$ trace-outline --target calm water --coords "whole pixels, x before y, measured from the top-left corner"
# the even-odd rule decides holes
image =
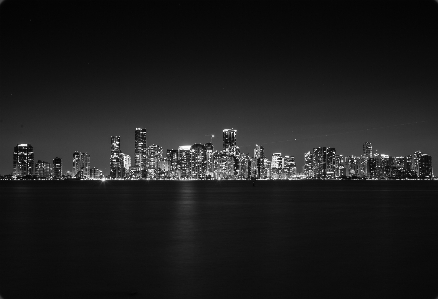
[[[325,181],[257,182],[254,188],[251,182],[152,182],[140,181],[124,182],[0,182],[0,293],[3,298],[222,298],[230,297],[258,298],[438,298],[438,182],[401,182]]]

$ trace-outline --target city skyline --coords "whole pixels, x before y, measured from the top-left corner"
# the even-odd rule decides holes
[[[18,4],[13,1],[3,1],[0,6],[0,100],[0,174],[11,174],[13,147],[19,144],[31,144],[35,151],[35,164],[38,160],[51,162],[56,156],[63,160],[63,172],[74,151],[91,155],[91,165],[109,174],[109,136],[121,136],[121,150],[135,162],[135,137],[132,128],[147,128],[148,144],[160,145],[163,150],[212,141],[217,149],[222,142],[222,128],[237,128],[239,132],[238,145],[243,153],[253,153],[256,144],[263,145],[267,158],[278,152],[294,157],[299,171],[304,167],[304,153],[319,146],[333,147],[342,155],[361,155],[364,141],[369,141],[378,152],[393,156],[404,156],[419,151],[438,157],[437,121],[438,65],[438,4],[434,1],[299,1],[292,3],[237,2],[230,3],[157,2],[75,1],[23,1]],[[437,158],[432,163],[438,167]]]
[[[433,179],[433,172],[432,155],[419,151],[401,156],[391,156],[374,150],[371,142],[367,141],[363,142],[363,150],[361,155],[357,156],[349,154],[345,155],[337,153],[335,147],[317,147],[303,154],[304,164],[302,169],[297,169],[295,155],[284,155],[278,152],[272,154],[272,158],[266,157],[264,146],[256,144],[253,153],[243,153],[237,143],[237,129],[223,129],[222,140],[222,148],[215,148],[211,142],[178,146],[177,150],[172,148],[164,151],[162,147],[156,144],[147,145],[147,128],[135,128],[135,141],[134,148],[137,155],[145,149],[143,157],[135,159],[133,166],[131,156],[121,151],[121,136],[110,136],[110,157],[109,161],[110,173],[105,173],[100,169],[91,166],[89,154],[75,151],[73,155],[72,171],[66,169],[65,178],[93,179],[107,178],[112,179],[230,179],[300,179],[304,178],[323,179],[357,178],[378,179]],[[12,177],[36,176],[35,178],[52,178],[59,179],[62,174],[62,158],[56,157],[53,161],[53,166],[48,162],[40,160],[35,164],[34,150],[32,144],[17,144],[14,148]]]

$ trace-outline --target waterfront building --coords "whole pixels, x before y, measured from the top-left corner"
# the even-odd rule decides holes
[[[73,153],[73,163],[72,176],[78,178],[89,178],[90,176],[90,168],[91,170],[90,161],[90,155],[87,153],[83,153],[77,151]]]
[[[190,151],[191,145],[182,145],[178,147],[178,175],[179,179],[189,179],[190,177]]]
[[[121,151],[121,141],[120,136],[111,136],[111,144],[110,165],[110,178],[113,179],[117,179],[122,178],[123,173],[122,172],[122,165],[120,157]]]
[[[190,151],[190,178],[193,179],[204,179],[206,178],[207,168],[207,151],[205,146],[201,144],[195,144],[191,146]]]
[[[264,163],[265,155],[264,151],[264,147],[256,144],[256,146],[254,150],[254,157],[256,160],[256,165],[255,165],[257,170],[256,174],[256,178],[259,179],[264,177],[266,172],[265,170]]]
[[[121,177],[126,178],[124,177],[128,177],[130,172],[129,172],[131,165],[131,156],[127,154],[121,153],[120,152],[119,159],[120,157],[121,168],[122,172]]]
[[[140,169],[140,171],[146,172],[147,156],[147,133],[146,128],[136,128],[135,131],[135,141],[134,156],[135,154],[134,161],[134,165]]]
[[[272,179],[279,179],[281,178],[280,175],[282,171],[283,165],[283,158],[281,155],[281,153],[273,153],[271,163],[271,173]]]
[[[148,145],[147,152],[147,178],[150,179],[158,179],[160,176],[161,169],[160,164],[162,160],[163,156],[163,148],[158,145],[154,144],[149,146]]]
[[[223,150],[227,151],[226,152],[231,154],[232,153],[235,151],[235,148],[234,148],[237,144],[237,138],[236,140],[237,130],[231,129],[224,129],[223,132]]]
[[[284,179],[292,179],[292,177],[296,175],[296,165],[294,156],[284,156],[283,161],[283,166],[281,178]]]
[[[56,179],[61,179],[62,177],[62,159],[58,157],[55,157],[53,160],[53,178]]]
[[[178,169],[179,179],[186,179],[190,178],[190,150],[191,146],[190,145],[187,145],[183,146],[179,146],[178,151]]]
[[[433,179],[432,164],[432,158],[431,156],[426,154],[422,154],[420,157],[419,162],[419,173],[418,178],[423,179]]]
[[[34,153],[32,145],[28,144],[18,144],[14,147],[13,162],[13,176],[19,176],[34,175]]]
[[[367,158],[371,158],[373,157],[372,152],[372,146],[371,142],[365,142],[363,145],[363,155]]]
[[[211,179],[213,176],[214,169],[213,156],[214,148],[212,143],[205,143],[204,145],[206,149],[207,162],[206,167],[206,176]]]
[[[168,165],[167,170],[167,178],[172,179],[177,179],[178,177],[178,150],[170,149],[168,149],[166,153],[166,160]]]
[[[51,167],[50,163],[45,161],[40,160],[39,159],[35,165],[35,174],[38,178],[43,179],[47,179],[51,178],[52,174]]]
[[[334,178],[335,168],[335,157],[336,153],[335,148],[327,147],[319,147],[313,149],[313,173],[315,178],[319,179]]]
[[[100,170],[95,167],[94,167],[90,169],[90,178],[93,179],[101,179],[103,178],[103,174],[101,170]]]
[[[309,151],[308,152],[304,154],[304,162],[303,171],[306,178],[312,178],[314,177],[313,168],[313,152]]]
[[[422,155],[423,154],[419,151],[415,151],[412,157],[411,164],[412,169],[415,174],[416,177],[419,177],[420,175],[420,159]]]

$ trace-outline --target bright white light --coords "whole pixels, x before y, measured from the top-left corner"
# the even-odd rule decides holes
[[[102,182],[106,182],[104,181],[107,179],[103,178],[101,180]]]

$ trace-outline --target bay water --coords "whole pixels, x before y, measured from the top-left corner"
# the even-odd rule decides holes
[[[304,298],[438,298],[438,181],[258,181],[254,183],[247,181],[1,181],[0,186],[0,294],[4,299],[25,298]]]

